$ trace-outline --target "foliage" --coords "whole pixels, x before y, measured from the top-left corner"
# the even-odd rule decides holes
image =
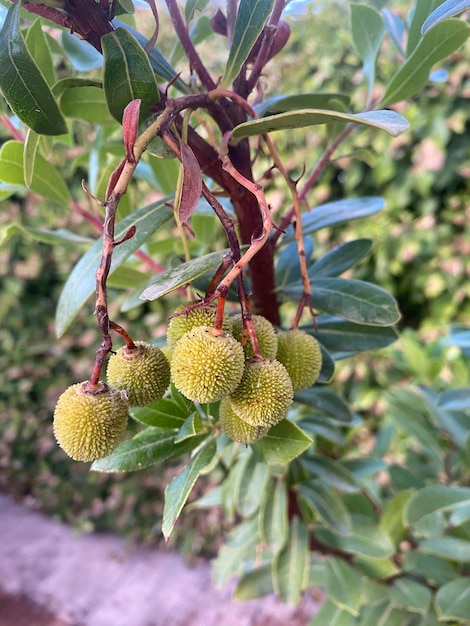
[[[29,358],[45,360],[27,384],[26,347],[14,351],[18,365],[2,392],[2,403],[19,390],[25,402],[9,413],[4,430],[11,447],[34,441],[36,425],[27,402],[49,393],[40,419],[47,425],[49,448],[18,454],[36,470],[50,462],[71,479],[67,488],[74,498],[90,480],[112,501],[114,473],[144,471],[146,488],[132,499],[138,473],[120,478],[122,500],[135,511],[137,496],[147,508],[162,466],[168,474],[163,500],[156,508],[165,540],[184,523],[185,511],[220,510],[231,527],[214,562],[214,581],[220,586],[237,574],[236,597],[245,600],[272,592],[293,605],[310,586],[322,585],[329,597],[312,624],[464,624],[469,612],[470,507],[468,439],[470,412],[466,327],[453,326],[447,339],[420,341],[409,331],[370,368],[365,352],[382,350],[396,341],[400,307],[405,313],[402,325],[417,325],[444,310],[447,322],[459,311],[441,287],[434,304],[415,313],[423,288],[422,254],[441,268],[438,249],[453,261],[455,228],[461,228],[462,191],[445,185],[451,177],[458,133],[439,135],[439,151],[449,157],[439,182],[410,171],[407,140],[397,136],[407,129],[403,100],[416,142],[458,115],[459,90],[449,102],[433,95],[439,87],[427,87],[431,70],[453,54],[449,77],[463,62],[456,52],[468,37],[468,26],[455,16],[466,3],[449,2],[432,14],[439,3],[419,0],[408,16],[392,4],[381,12],[367,4],[350,3],[350,33],[332,57],[318,58],[298,77],[284,81],[293,59],[308,57],[307,26],[300,23],[291,45],[282,0],[239,1],[237,15],[225,14],[208,3],[188,0],[183,14],[174,0],[166,1],[171,18],[152,2],[145,10],[131,2],[65,2],[58,7],[38,4],[22,6],[6,2],[0,34],[1,88],[5,101],[0,159],[1,199],[18,212],[1,223],[1,240],[9,246],[9,265],[17,268],[18,254],[39,267],[23,285],[21,312],[15,310],[21,275],[3,279],[5,316],[25,322],[21,339],[27,347],[42,296],[49,306],[64,278],[58,271],[72,254],[77,259],[58,298],[55,326],[61,348],[32,344]],[[162,346],[169,313],[186,300],[204,292],[203,304],[214,301],[234,314],[242,310],[249,332],[251,307],[281,329],[300,325],[321,343],[323,362],[318,383],[297,393],[287,416],[252,445],[244,447],[229,440],[218,423],[218,404],[193,404],[173,386],[159,402],[130,412],[134,420],[127,437],[110,455],[93,463],[91,478],[52,449],[48,410],[69,377],[81,375],[95,385],[112,345],[109,320],[126,316],[133,335],[149,335]],[[438,232],[419,228],[410,253],[406,237],[417,216],[439,222]],[[147,32],[148,14],[160,20],[159,39]],[[395,239],[384,232],[406,205]],[[25,492],[23,466],[9,474]],[[429,191],[441,190],[442,206],[436,207]],[[3,336],[4,351],[13,344],[13,329]],[[411,257],[417,265],[410,280],[406,263]],[[67,370],[56,362],[57,351],[64,352]],[[90,321],[94,293],[98,327]],[[139,516],[134,534],[140,534],[143,516]],[[70,27],[89,43],[70,36]],[[262,98],[264,72],[268,87]],[[329,30],[317,27],[321,39]]]

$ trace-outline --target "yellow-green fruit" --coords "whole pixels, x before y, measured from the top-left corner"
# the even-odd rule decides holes
[[[72,459],[87,462],[107,456],[115,449],[120,442],[126,429],[128,418],[128,401],[125,393],[100,382],[96,389],[91,389],[87,381],[70,386],[59,398],[55,409],[53,427],[57,442]]]
[[[294,392],[311,387],[317,379],[321,369],[322,361],[321,351],[318,343],[315,338],[304,331],[298,329],[294,329],[278,333],[278,350],[276,358],[284,365],[287,370],[292,381]]]
[[[230,397],[231,407],[237,416],[252,426],[266,428],[274,425],[284,419],[293,399],[293,390],[291,381],[286,369],[279,361],[266,359],[258,360],[253,359],[246,362],[243,376],[239,386]]]
[[[259,346],[261,356],[268,359],[274,359],[276,356],[278,343],[276,334],[273,326],[267,319],[259,315],[253,315],[252,319]],[[232,334],[237,340],[241,341],[243,333],[243,323],[241,315],[237,315],[231,318],[232,322]],[[253,346],[248,335],[244,348],[245,356],[250,359],[253,355]]]
[[[204,403],[217,401],[229,395],[238,385],[242,377],[244,365],[244,354],[241,345],[230,335],[206,326],[198,326],[187,332],[177,343],[174,349],[171,365],[171,379],[178,390],[189,399],[195,402]]]
[[[240,419],[231,407],[231,402],[229,398],[226,398],[221,401],[219,409],[219,420],[222,428],[229,438],[238,443],[249,444],[254,442],[265,435],[269,429],[267,428],[255,427]]]
[[[217,307],[212,304],[191,310],[187,313],[183,313],[170,318],[167,333],[167,338],[168,344],[172,350],[181,337],[187,332],[193,328],[201,326],[213,327],[215,324],[215,319]],[[231,333],[232,326],[230,318],[224,313],[222,328],[226,333]],[[184,310],[189,305],[183,304],[176,309],[175,314]]]
[[[125,345],[109,358],[107,370],[107,380],[110,385],[119,389],[126,391],[130,406],[145,406],[162,398],[170,382],[170,367],[167,358],[158,347],[148,343],[137,341],[134,349],[128,349]]]
[[[161,350],[167,359],[169,364],[171,364],[172,354],[172,350],[168,345],[161,347]]]

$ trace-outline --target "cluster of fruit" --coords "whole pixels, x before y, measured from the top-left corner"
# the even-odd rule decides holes
[[[170,320],[167,334],[168,346],[162,350],[151,344],[136,341],[133,348],[123,347],[110,357],[107,369],[107,382],[92,387],[86,382],[71,386],[59,398],[54,415],[54,432],[59,445],[75,460],[88,461],[107,456],[118,445],[126,429],[129,406],[146,406],[162,398],[171,381],[179,391],[191,401],[199,403],[211,403],[220,401],[219,422],[228,437],[237,442],[248,444],[265,435],[270,428],[285,418],[293,399],[294,392],[310,387],[317,379],[321,366],[321,352],[318,344],[312,336],[299,329],[277,332],[269,321],[262,316],[254,315],[252,319],[259,349],[255,355],[240,315],[230,317],[225,315],[220,331],[214,327],[216,310],[213,305],[187,310],[183,304]]]

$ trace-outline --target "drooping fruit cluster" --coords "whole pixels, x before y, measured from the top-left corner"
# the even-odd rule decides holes
[[[70,386],[60,397],[55,408],[53,425],[55,438],[65,452],[74,460],[88,462],[107,456],[115,449],[122,439],[127,426],[129,406],[126,393],[102,382],[96,387],[91,387],[87,381]]]
[[[165,355],[157,346],[141,341],[136,341],[133,349],[124,346],[111,356],[108,362],[107,373],[107,380],[110,385],[126,392],[129,400],[129,405],[137,407],[145,406],[162,398],[170,383],[170,368],[169,363]]]
[[[322,361],[321,351],[318,342],[309,334],[299,329],[293,329],[278,333],[278,345],[277,358],[285,367],[292,381],[294,392],[307,388],[313,385],[317,379],[321,369]]]

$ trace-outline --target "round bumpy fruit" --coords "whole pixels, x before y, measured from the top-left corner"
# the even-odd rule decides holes
[[[126,429],[128,418],[128,400],[125,392],[113,388],[101,381],[96,388],[90,387],[89,382],[85,381],[71,386],[60,396],[55,409],[53,426],[56,439],[65,452],[74,460],[88,462],[107,456],[115,449],[120,442]]]
[[[311,387],[317,379],[321,369],[322,359],[320,347],[316,339],[304,331],[298,329],[294,329],[278,333],[278,350],[276,358],[284,365],[287,370],[292,381],[294,392]]]
[[[158,347],[148,343],[137,341],[133,350],[124,346],[109,358],[107,370],[107,380],[110,385],[119,389],[126,391],[130,406],[145,406],[162,398],[170,382],[170,367],[167,358]]]
[[[277,336],[273,326],[267,319],[259,315],[253,315],[252,319],[259,346],[261,356],[268,359],[274,359],[276,356],[278,344]],[[237,340],[241,341],[243,334],[243,323],[241,315],[237,315],[232,318],[232,334]],[[250,339],[248,336],[244,347],[245,357],[250,359],[253,355],[253,347]]]
[[[213,303],[202,307],[190,310],[188,313],[183,313],[170,318],[167,334],[168,344],[172,350],[181,337],[187,332],[193,328],[201,326],[213,327],[215,323],[216,307]],[[227,333],[231,333],[232,327],[231,320],[225,313],[222,328]],[[175,314],[183,311],[189,305],[183,304],[176,309]]]
[[[221,401],[219,409],[219,418],[222,429],[230,439],[236,442],[244,444],[250,444],[256,441],[267,433],[268,428],[256,427],[251,425],[239,418],[232,408],[230,398],[226,398]]]
[[[293,390],[291,381],[286,369],[279,361],[266,359],[258,360],[253,359],[246,362],[243,376],[239,386],[230,397],[231,407],[238,417],[252,426],[266,428],[274,425],[284,419],[293,399]]]
[[[244,353],[240,343],[230,335],[206,326],[198,326],[187,332],[177,343],[174,349],[171,364],[171,379],[178,390],[190,400],[201,403],[214,402],[228,396],[238,385],[242,377],[244,365]]]

